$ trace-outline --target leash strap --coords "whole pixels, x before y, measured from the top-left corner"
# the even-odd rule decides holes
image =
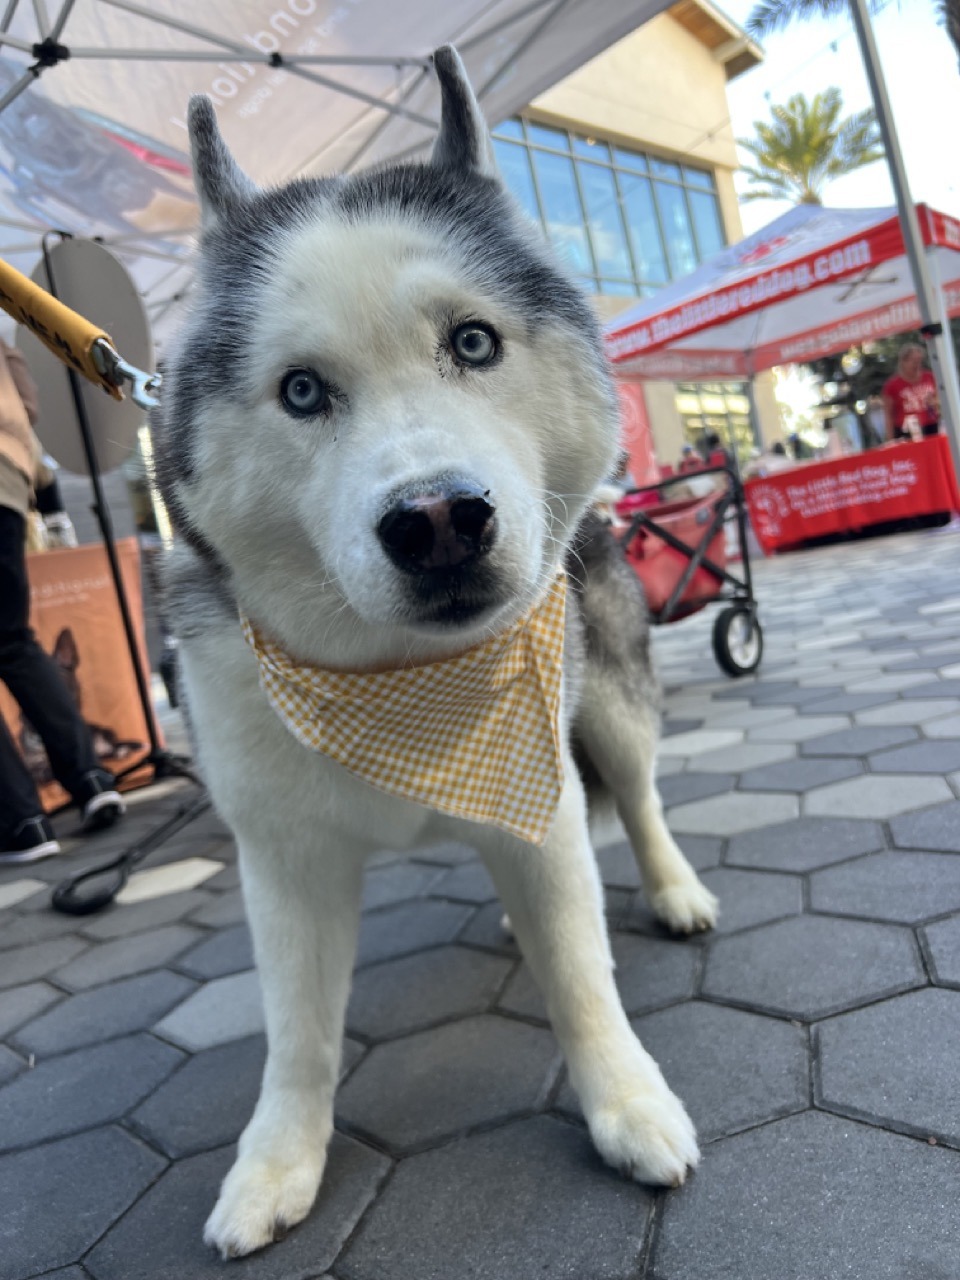
[[[118,400],[123,400],[123,383],[129,383],[131,396],[140,407],[151,408],[159,402],[155,394],[160,385],[160,377],[135,368],[122,359],[108,334],[57,299],[7,263],[0,260],[0,305],[13,319],[27,328],[61,361]]]

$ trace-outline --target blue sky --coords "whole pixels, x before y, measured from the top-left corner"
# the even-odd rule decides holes
[[[913,197],[960,217],[960,72],[955,51],[944,30],[937,23],[933,0],[890,0],[874,18],[874,26],[906,164]],[[871,101],[850,19],[846,17],[798,22],[764,42],[766,61],[727,86],[733,132],[738,136],[752,135],[752,121],[768,117],[770,101],[781,102],[797,91],[810,95],[833,84],[841,87],[846,111],[865,109]],[[825,192],[825,204],[837,207],[889,205],[894,201],[886,166],[882,161],[830,185]],[[764,200],[741,205],[745,234],[760,228],[789,206]],[[742,25],[753,6],[753,0],[720,0],[721,8]]]

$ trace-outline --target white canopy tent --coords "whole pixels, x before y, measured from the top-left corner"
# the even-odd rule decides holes
[[[797,206],[763,229],[712,257],[694,272],[618,316],[607,328],[607,347],[620,377],[627,380],[747,378],[774,365],[812,360],[856,344],[918,327],[921,320],[897,212],[893,208],[855,210]],[[921,205],[917,210],[931,276],[940,286],[948,315],[960,315],[960,222]]]
[[[38,256],[40,235],[49,228],[103,238],[132,271],[156,327],[187,285],[195,221],[184,113],[189,95],[200,90],[213,95],[225,134],[242,166],[260,183],[341,170],[393,157],[423,154],[436,131],[438,96],[428,61],[431,50],[447,41],[457,44],[490,121],[504,118],[670,4],[664,0],[428,0],[121,0],[6,0],[0,8],[0,256],[28,273]]]

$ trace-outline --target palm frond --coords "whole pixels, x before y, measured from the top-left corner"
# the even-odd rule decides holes
[[[797,19],[806,19],[816,16],[834,16],[844,12],[848,9],[847,0],[759,0],[747,18],[745,24],[745,28],[750,36],[756,39],[761,39],[785,27]]]

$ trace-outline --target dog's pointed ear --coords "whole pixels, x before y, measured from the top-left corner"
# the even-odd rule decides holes
[[[252,196],[257,189],[238,166],[220,133],[212,101],[209,96],[202,94],[191,96],[187,117],[193,164],[194,179],[204,224],[214,221]]]
[[[441,91],[441,115],[440,130],[433,149],[431,161],[434,166],[460,172],[473,171],[490,176],[498,176],[490,135],[459,55],[453,46],[445,45],[433,52],[433,60]]]

